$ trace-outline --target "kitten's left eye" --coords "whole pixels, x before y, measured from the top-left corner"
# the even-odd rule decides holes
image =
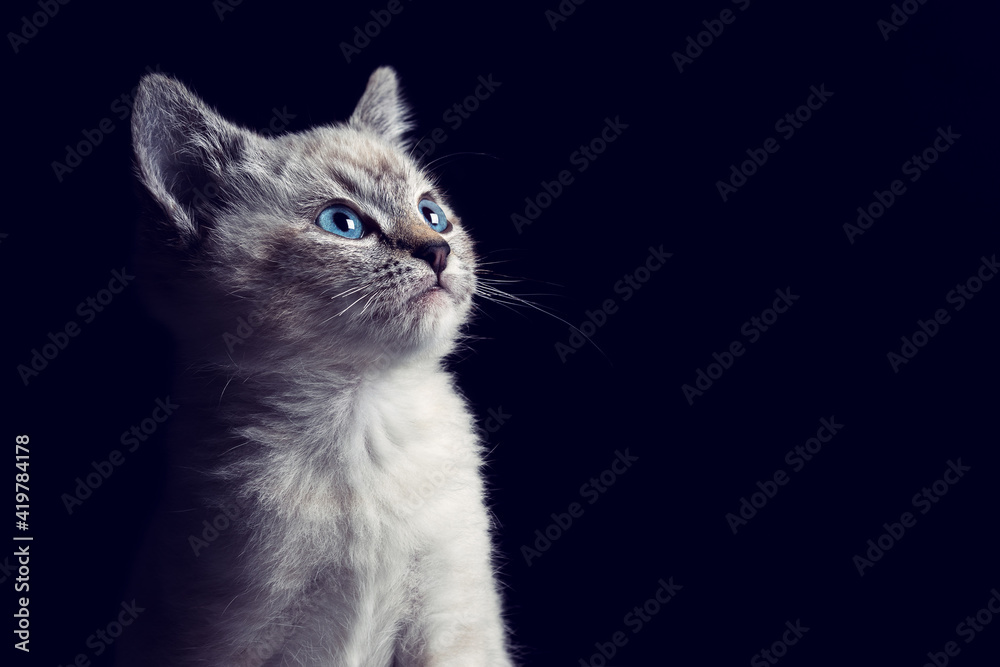
[[[433,230],[442,233],[449,230],[451,226],[443,210],[437,204],[430,200],[424,199],[419,202],[418,209],[425,220]]]
[[[359,217],[354,211],[344,205],[335,205],[322,210],[315,223],[323,229],[334,234],[351,239],[361,238],[363,231],[363,226]]]

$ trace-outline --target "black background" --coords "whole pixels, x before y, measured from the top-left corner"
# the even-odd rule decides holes
[[[194,4],[69,2],[14,53],[8,34],[5,60],[6,221],[0,226],[4,297],[4,439],[31,435],[31,510],[30,533],[31,654],[13,651],[16,664],[67,665],[83,653],[96,665],[111,664],[86,639],[117,616],[130,560],[162,486],[162,430],[135,451],[70,515],[62,499],[120,444],[119,437],[170,393],[171,343],[128,286],[89,324],[76,312],[77,304],[107,286],[112,270],[128,267],[135,214],[128,122],[114,112],[148,66],[178,76],[227,117],[252,128],[266,128],[278,109],[290,115],[287,132],[347,118],[375,66],[394,65],[417,115],[418,138],[441,126],[448,137],[427,160],[454,154],[434,166],[492,268],[525,280],[507,287],[575,326],[608,298],[618,306],[588,344],[561,361],[555,346],[570,340],[568,325],[536,310],[485,303],[470,332],[479,338],[452,365],[477,415],[500,409],[510,417],[489,438],[489,476],[508,615],[526,665],[744,665],[783,636],[786,620],[810,628],[780,663],[923,665],[950,640],[958,642],[957,666],[998,665],[1000,618],[966,643],[955,626],[984,607],[1000,580],[998,563],[997,312],[1000,281],[987,282],[960,311],[945,296],[997,252],[996,10],[981,3],[929,0],[886,40],[876,23],[894,12],[890,3],[809,3],[714,0],[663,7],[590,0],[552,28],[545,13],[558,3],[407,3],[348,63],[340,46],[387,4],[246,1],[223,13],[208,0]],[[17,370],[71,319],[83,329],[26,387]],[[715,185],[770,136],[781,146],[726,202]],[[781,468],[791,479],[734,535],[725,518]],[[898,178],[907,191],[853,244],[843,228]],[[940,308],[952,319],[896,373],[887,358]],[[747,349],[692,405],[681,391],[736,339]],[[519,234],[510,218],[566,168],[575,180]],[[908,510],[917,523],[861,576],[853,560]],[[727,7],[736,19],[680,73],[672,57]],[[961,138],[912,184],[900,166],[950,127]],[[815,435],[823,417],[845,427],[800,471],[793,472],[784,454]],[[833,94],[790,139],[776,132],[775,123],[822,85]],[[613,287],[661,245],[673,256],[627,301]],[[970,470],[924,515],[910,501],[960,458]],[[740,326],[772,305],[778,288],[800,298],[752,345]],[[581,174],[569,155],[598,136],[608,117],[628,126]],[[114,129],[59,181],[52,167],[105,118]],[[636,632],[625,616],[671,578],[683,588]],[[501,84],[454,130],[442,116],[489,75]],[[580,488],[611,465],[619,450],[638,459],[591,505]],[[572,502],[582,503],[581,515],[528,564],[523,554]],[[20,0],[6,7],[0,28],[17,33],[39,5]],[[596,652],[620,630],[628,641],[606,662]],[[14,610],[12,558],[5,555],[2,587]]]

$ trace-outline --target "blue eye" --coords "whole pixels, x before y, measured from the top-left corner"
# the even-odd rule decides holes
[[[425,220],[433,230],[441,233],[449,230],[451,226],[443,210],[437,204],[430,200],[424,199],[419,202],[418,207],[421,214]]]
[[[315,223],[323,229],[334,234],[351,239],[361,238],[363,231],[363,226],[358,215],[348,207],[341,205],[335,205],[322,210]]]

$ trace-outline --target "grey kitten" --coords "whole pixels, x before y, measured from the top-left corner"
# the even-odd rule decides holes
[[[180,406],[172,428],[167,498],[137,567],[135,597],[148,610],[120,641],[119,664],[187,666],[334,665],[373,667],[512,665],[491,558],[490,521],[479,471],[482,461],[471,414],[442,365],[467,321],[477,283],[473,243],[433,178],[408,156],[406,111],[392,68],[376,69],[349,121],[269,139],[225,121],[178,81],[156,73],[143,78],[136,100],[132,126],[136,164],[148,210],[137,241],[140,269],[151,307],[176,335],[181,372],[173,398]]]

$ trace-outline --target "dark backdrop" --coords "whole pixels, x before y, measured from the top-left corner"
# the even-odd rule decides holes
[[[427,161],[453,154],[434,166],[495,271],[525,279],[508,287],[557,316],[485,302],[471,330],[479,339],[452,364],[493,449],[488,469],[508,615],[527,665],[790,664],[994,665],[1000,654],[998,539],[997,374],[997,250],[996,10],[973,2],[811,3],[713,0],[658,7],[622,2],[432,3],[335,3],[333,8],[302,2],[96,3],[15,0],[4,8],[6,188],[0,255],[5,290],[3,439],[30,435],[29,530],[8,529],[30,542],[30,656],[9,648],[18,664],[69,665],[81,654],[95,665],[111,664],[100,637],[122,608],[127,568],[162,484],[162,428],[130,453],[119,439],[170,394],[171,341],[144,313],[131,284],[97,312],[77,308],[129,265],[135,206],[130,168],[129,95],[146,67],[180,77],[226,116],[252,128],[294,131],[347,117],[376,65],[395,66],[416,112]],[[7,609],[15,613],[16,564],[10,544],[0,573]],[[17,366],[32,364],[33,349],[53,357],[25,382]],[[76,489],[96,468],[113,471],[94,489]],[[386,24],[365,41],[355,33],[380,16]],[[567,322],[592,335],[582,348]],[[59,336],[72,321],[78,336]]]

